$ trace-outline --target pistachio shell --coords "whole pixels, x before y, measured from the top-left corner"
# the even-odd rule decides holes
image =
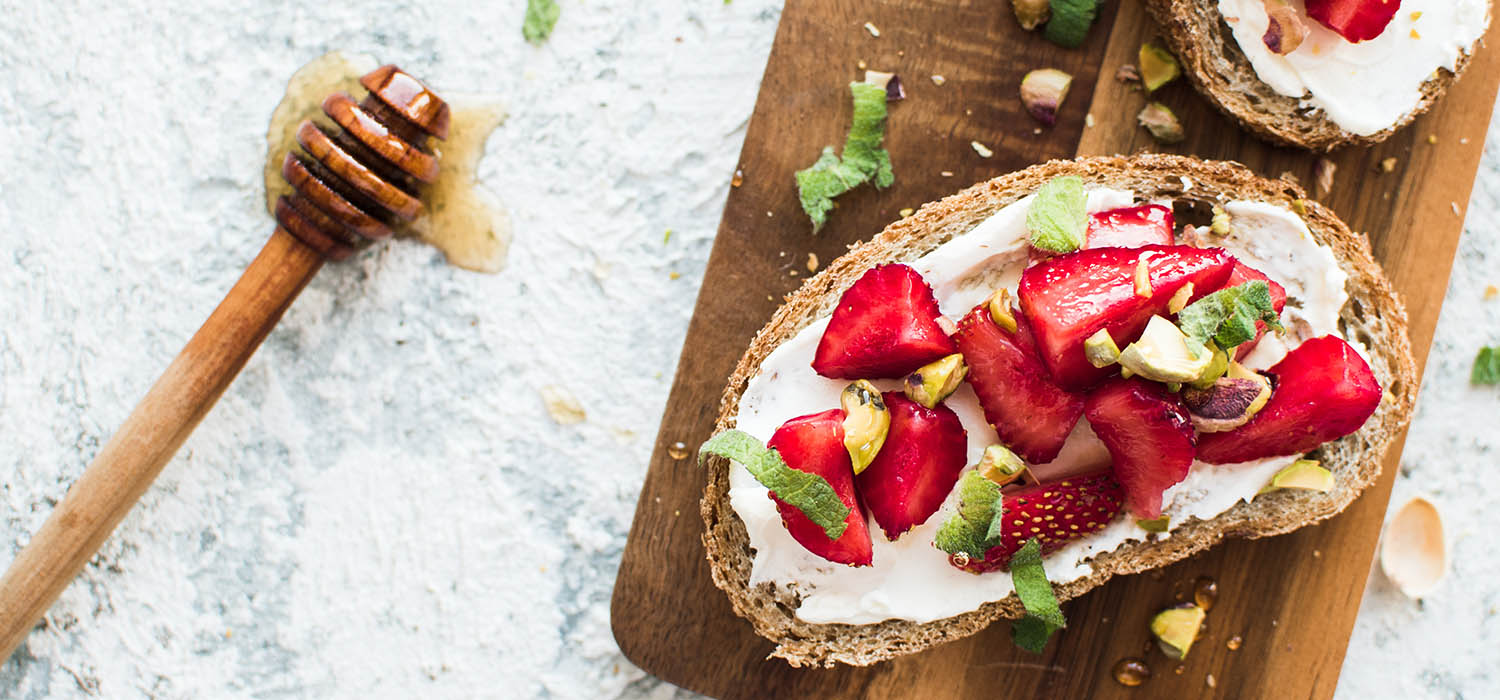
[[[1433,591],[1444,575],[1446,568],[1446,548],[1441,517],[1435,505],[1420,496],[1407,502],[1387,525],[1382,538],[1381,565],[1387,577],[1405,594],[1414,598],[1419,598]]]

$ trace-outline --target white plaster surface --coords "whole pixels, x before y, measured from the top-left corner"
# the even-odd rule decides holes
[[[363,51],[399,63],[443,89],[504,94],[513,116],[493,137],[480,174],[510,205],[516,230],[508,269],[492,277],[457,270],[416,242],[381,246],[318,276],[151,490],[15,657],[0,666],[0,697],[217,698],[348,697],[669,697],[683,694],[646,676],[618,655],[607,624],[610,590],[669,383],[781,7],[776,0],[566,1],[555,36],[539,49],[519,37],[523,2],[82,2],[0,1],[0,459],[0,562],[7,562],[229,286],[270,232],[259,183],[266,122],[289,74],[329,48]],[[1445,509],[1455,552],[1452,576],[1421,606],[1403,599],[1375,573],[1343,673],[1343,697],[1479,697],[1500,694],[1500,558],[1485,514],[1500,485],[1500,390],[1469,387],[1466,373],[1477,345],[1500,342],[1500,301],[1481,300],[1485,284],[1500,284],[1500,152],[1490,147],[1475,194],[1396,499],[1426,493]],[[585,422],[559,426],[545,412],[540,389],[557,385],[587,408]]]

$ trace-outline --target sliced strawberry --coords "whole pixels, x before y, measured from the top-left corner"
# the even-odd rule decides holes
[[[1101,530],[1109,524],[1122,509],[1123,490],[1108,471],[1091,474],[1028,487],[1003,496],[1002,512],[995,517],[1003,517],[1000,542],[986,551],[983,559],[950,556],[950,564],[977,573],[998,570],[1008,570],[1011,557],[1029,539],[1038,538],[1044,558],[1073,540]]]
[[[1272,300],[1274,310],[1279,314],[1285,307],[1287,296],[1284,288],[1278,283],[1256,269],[1237,261],[1228,279],[1224,284],[1225,288],[1237,286],[1246,282],[1258,280],[1267,282]],[[1256,320],[1257,334],[1253,339],[1236,347],[1236,360],[1243,360],[1256,346],[1268,328],[1264,321]]]
[[[1308,16],[1334,31],[1350,42],[1358,42],[1372,39],[1382,34],[1401,6],[1400,0],[1306,0],[1305,5]]]
[[[1236,260],[1221,248],[1149,245],[1137,248],[1101,248],[1082,250],[1039,263],[1025,270],[1019,286],[1018,299],[1035,335],[1041,358],[1059,385],[1072,391],[1084,390],[1115,371],[1112,367],[1096,368],[1087,361],[1083,348],[1086,338],[1105,327],[1120,348],[1137,339],[1152,315],[1165,314],[1169,301],[1185,283],[1195,284],[1191,301],[1224,287]],[[1145,258],[1150,290],[1143,297],[1135,285],[1137,266]]]
[[[1136,518],[1153,519],[1161,515],[1163,491],[1186,478],[1194,458],[1194,432],[1189,416],[1177,396],[1167,391],[1163,385],[1139,379],[1115,378],[1096,388],[1085,400],[1085,414],[1090,424],[1111,455],[1113,474],[1124,488],[1126,507]]]
[[[845,412],[839,408],[791,419],[778,428],[767,443],[768,447],[774,448],[791,468],[819,475],[826,479],[850,513],[845,519],[846,531],[836,540],[830,540],[823,528],[813,522],[802,511],[771,494],[786,527],[794,539],[811,552],[831,562],[860,566],[870,565],[872,558],[872,544],[864,515],[856,496],[851,460],[843,441]]]
[[[967,462],[967,437],[958,416],[943,403],[929,410],[898,392],[886,392],[883,397],[891,419],[888,435],[877,456],[866,469],[855,476],[855,484],[862,500],[889,540],[894,540],[912,528],[923,523],[937,511],[952,490]]]
[[[812,365],[816,372],[825,377],[847,379],[895,378],[903,376],[936,359],[956,352],[955,345],[935,320],[942,314],[930,288],[917,271],[903,264],[888,264],[870,269],[842,295],[817,348]]]
[[[1045,463],[1055,459],[1083,411],[1083,399],[1064,390],[1053,381],[1038,357],[1034,341],[1023,314],[1016,309],[1017,333],[1008,332],[993,321],[986,304],[981,304],[961,320],[954,338],[969,367],[967,379],[977,394],[986,419],[995,429],[1002,442],[1028,462]]]
[[[1291,351],[1268,372],[1277,380],[1272,395],[1264,407],[1245,425],[1227,432],[1202,434],[1199,439],[1197,458],[1210,464],[1235,463],[1270,457],[1301,454],[1358,430],[1379,406],[1383,392],[1365,360],[1345,341],[1335,336],[1321,336],[1307,341]]]
[[[1156,204],[1146,204],[1140,206],[1121,208],[1091,214],[1087,230],[1085,248],[1116,247],[1136,247],[1153,244],[1168,245],[1173,244],[1174,219],[1172,209]]]

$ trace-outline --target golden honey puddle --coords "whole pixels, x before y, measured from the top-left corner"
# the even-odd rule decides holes
[[[415,237],[441,250],[450,264],[473,271],[493,273],[503,269],[511,237],[510,216],[496,194],[478,181],[478,168],[488,136],[507,118],[503,106],[495,96],[475,94],[441,94],[450,106],[449,139],[430,142],[439,159],[439,176],[433,184],[420,186],[420,196],[426,212],[413,223],[397,230],[397,235]],[[276,200],[293,191],[281,175],[281,165],[287,153],[296,146],[295,132],[305,118],[332,127],[332,121],[322,113],[321,104],[329,94],[342,91],[356,97],[365,94],[358,78],[379,65],[371,56],[333,51],[318,57],[297,70],[289,80],[284,97],[273,112],[267,132],[268,149],[264,175],[268,211],[274,212]]]

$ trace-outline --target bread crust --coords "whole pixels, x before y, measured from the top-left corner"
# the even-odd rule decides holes
[[[1438,69],[1422,86],[1422,95],[1417,105],[1391,127],[1370,135],[1357,135],[1344,130],[1318,110],[1301,108],[1301,99],[1280,94],[1259,79],[1237,43],[1213,0],[1144,0],[1145,8],[1160,27],[1162,37],[1179,59],[1184,72],[1198,91],[1223,112],[1251,131],[1272,142],[1324,152],[1346,145],[1368,145],[1381,142],[1429,109],[1468,66],[1471,50],[1461,53],[1454,70]]]
[[[1331,492],[1279,491],[1240,504],[1210,521],[1192,521],[1174,530],[1172,538],[1153,543],[1133,542],[1093,559],[1094,574],[1057,587],[1060,600],[1072,599],[1120,574],[1136,573],[1174,563],[1230,537],[1256,538],[1288,532],[1336,515],[1378,477],[1386,448],[1410,421],[1418,382],[1408,337],[1406,309],[1374,260],[1365,237],[1353,233],[1325,207],[1306,200],[1303,218],[1317,241],[1330,247],[1348,278],[1349,301],[1340,312],[1341,331],[1370,349],[1372,367],[1388,394],[1360,431],[1319,448],[1317,456],[1334,472],[1336,486]],[[1288,207],[1307,196],[1295,183],[1261,178],[1240,164],[1161,154],[1144,154],[1130,157],[1102,157],[1044,163],[978,184],[925,206],[911,216],[892,223],[870,241],[856,245],[791,295],[754,339],[730,377],[721,401],[716,431],[734,428],[740,397],[768,354],[807,325],[831,311],[845,288],[876,264],[908,261],[967,231],[1001,208],[1030,193],[1052,177],[1079,174],[1087,184],[1134,190],[1138,197],[1168,197],[1211,205],[1237,199],[1269,202]],[[729,460],[712,456],[706,460],[706,483],[700,509],[706,528],[703,539],[715,584],[727,594],[737,614],[748,619],[758,634],[777,644],[772,654],[795,666],[866,665],[974,634],[997,619],[1019,617],[1024,611],[1015,595],[966,613],[929,623],[891,620],[869,625],[811,624],[794,617],[800,597],[767,583],[749,584],[753,556],[746,528],[729,501]]]

